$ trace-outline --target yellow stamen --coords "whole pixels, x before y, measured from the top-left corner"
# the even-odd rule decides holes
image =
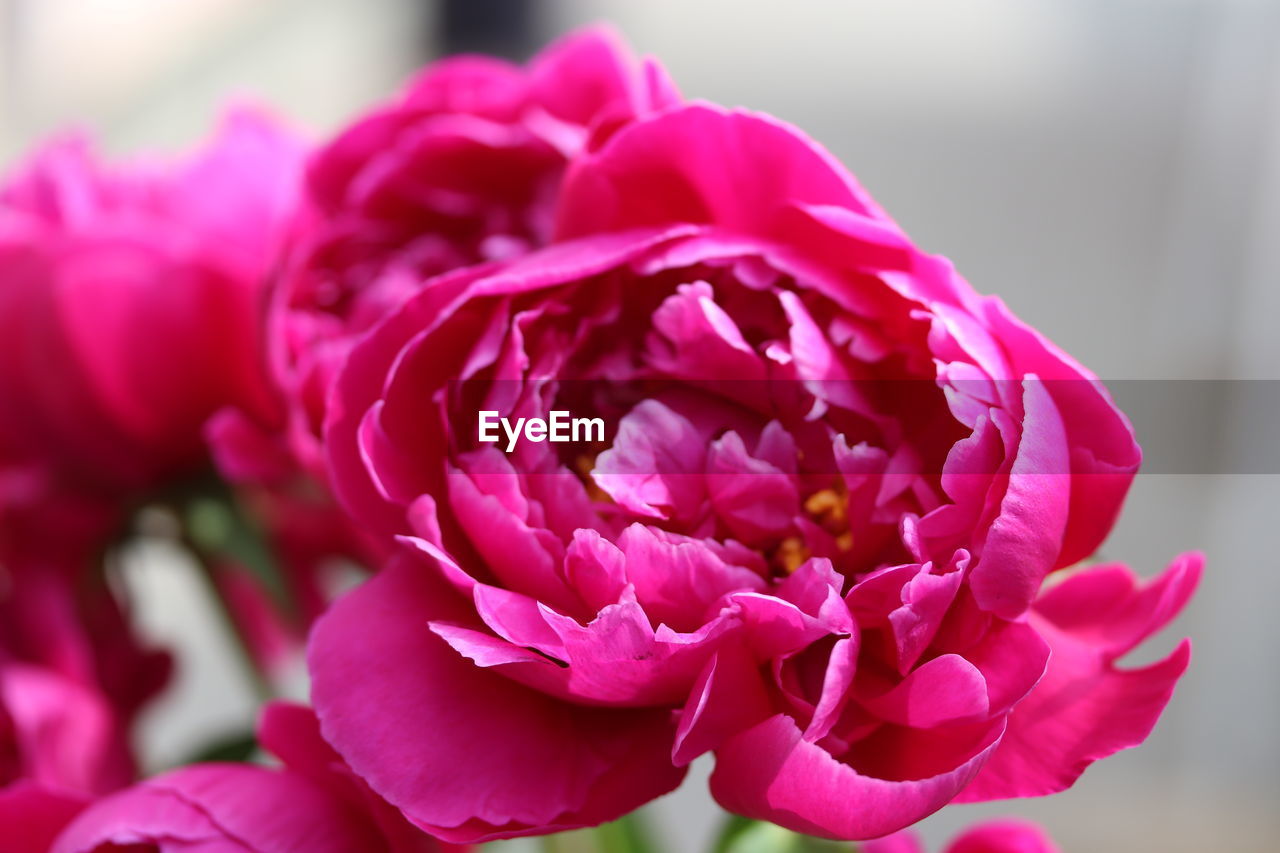
[[[573,461],[573,468],[581,478],[588,496],[595,502],[612,503],[612,497],[596,483],[591,473],[595,466],[597,454],[581,454]]]
[[[848,515],[848,500],[843,488],[838,489],[823,489],[812,494],[804,501],[804,510],[810,515],[828,532],[836,535],[847,529]]]
[[[810,558],[811,552],[804,544],[802,538],[793,536],[782,541],[774,553],[774,559],[788,574],[793,573]]]

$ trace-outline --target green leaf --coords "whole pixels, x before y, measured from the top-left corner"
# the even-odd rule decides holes
[[[613,822],[593,828],[560,833],[541,837],[539,841],[541,849],[547,853],[657,853],[661,849],[653,837],[641,813],[633,813]]]
[[[801,847],[802,837],[771,823],[748,821],[748,825],[739,828],[723,847],[716,848],[723,853],[798,853],[805,848]]]
[[[729,814],[719,835],[713,848],[713,853],[726,853],[733,849],[733,845],[739,837],[757,825],[756,821],[734,814]]]
[[[850,844],[831,841],[795,833],[771,823],[751,820],[737,815],[729,815],[713,848],[714,853],[838,853],[855,853],[856,847]]]
[[[193,497],[186,505],[185,519],[188,538],[200,556],[232,560],[249,571],[263,587],[282,614],[292,613],[292,605],[283,579],[260,525],[245,512],[233,494],[224,486],[210,488],[206,493]]]
[[[196,763],[213,762],[247,762],[257,751],[257,741],[252,731],[231,735],[207,744],[186,760],[182,761],[180,766]]]
[[[191,501],[187,508],[186,518],[188,534],[192,542],[201,550],[214,552],[223,550],[226,542],[230,537],[234,521],[229,508],[222,501],[207,497],[201,497]]]
[[[654,853],[658,850],[651,833],[640,813],[632,813],[612,822],[595,828],[593,832],[596,837],[599,850],[603,853]]]

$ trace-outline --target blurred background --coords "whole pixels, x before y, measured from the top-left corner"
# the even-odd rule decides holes
[[[1070,792],[1048,799],[949,808],[923,824],[932,845],[980,815],[1016,813],[1043,821],[1067,851],[1273,851],[1280,847],[1280,468],[1274,464],[1280,420],[1258,401],[1259,388],[1280,388],[1280,5],[1272,0],[936,0],[788,0],[579,0],[422,2],[377,0],[0,0],[0,165],[67,124],[89,127],[111,152],[178,147],[198,140],[228,97],[265,101],[318,138],[391,92],[420,64],[443,52],[469,47],[523,59],[545,41],[583,22],[610,20],[638,52],[658,55],[687,95],[768,111],[801,126],[833,151],[924,248],[949,255],[979,291],[1000,293],[1015,310],[1107,380],[1272,380],[1277,383],[1208,382],[1180,385],[1196,395],[1163,420],[1138,418],[1140,440],[1160,442],[1151,425],[1176,433],[1175,444],[1196,454],[1196,465],[1165,464],[1138,478],[1123,519],[1102,554],[1151,575],[1182,549],[1202,548],[1210,561],[1203,588],[1185,616],[1143,650],[1136,663],[1167,653],[1179,635],[1195,638],[1193,666],[1148,745],[1095,765]],[[225,659],[218,623],[193,572],[162,551],[142,547],[128,566],[148,632],[181,650],[179,681],[144,723],[143,753],[152,768],[178,760],[214,734],[242,731],[253,719],[254,699],[234,661]],[[702,850],[722,818],[701,784],[709,769],[700,763],[685,788],[649,808],[672,852]]]

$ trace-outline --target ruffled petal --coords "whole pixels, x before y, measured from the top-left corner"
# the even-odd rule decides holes
[[[610,820],[673,788],[684,774],[667,759],[675,727],[667,711],[609,711],[570,705],[472,664],[426,627],[429,620],[468,621],[466,603],[417,561],[402,555],[369,582],[340,600],[314,629],[309,652],[314,702],[325,737],[357,774],[413,822],[447,841],[462,842],[535,833]]]
[[[967,802],[1055,793],[1070,787],[1091,762],[1142,743],[1150,733],[1190,660],[1190,641],[1184,640],[1166,659],[1139,669],[1121,669],[1113,665],[1118,656],[1174,618],[1193,592],[1201,574],[1202,560],[1197,554],[1181,557],[1160,577],[1140,585],[1130,572],[1114,566],[1080,572],[1045,594],[1047,611],[1032,610],[1031,623],[1053,650],[1045,677],[1011,712],[1007,734],[990,762],[958,799]]]
[[[834,839],[855,840],[880,837],[908,826],[947,804],[973,777],[999,741],[998,727],[982,737],[970,758],[949,771],[911,781],[894,781],[864,775],[833,757],[819,745],[805,740],[795,722],[784,715],[774,716],[719,746],[710,786],[716,799],[725,809],[756,819],[768,820],[795,831]]]
[[[195,765],[174,771],[102,799],[83,811],[58,837],[49,853],[92,853],[106,846],[154,845],[173,853],[288,853],[299,850],[334,853],[370,848],[380,842],[375,828],[356,811],[301,775],[248,765]]]

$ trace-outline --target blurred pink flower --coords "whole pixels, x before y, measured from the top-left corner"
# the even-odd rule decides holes
[[[56,671],[15,661],[0,661],[0,754],[5,757],[0,769],[0,793],[10,786],[28,784],[53,791],[83,795],[101,794],[127,784],[132,780],[133,768],[120,720],[103,694]]]
[[[166,683],[171,665],[167,654],[146,648],[129,626],[129,601],[106,580],[102,569],[103,553],[116,530],[118,508],[72,493],[52,493],[45,477],[25,477],[17,470],[0,468],[0,658],[26,662],[56,672],[104,694],[125,723]]]
[[[169,481],[197,470],[206,458],[201,430],[209,415],[228,404],[263,414],[272,408],[271,390],[262,366],[260,316],[265,304],[264,285],[295,197],[303,149],[295,138],[262,114],[242,110],[229,115],[201,152],[169,163],[142,161],[118,166],[102,163],[83,137],[68,137],[44,146],[0,190],[0,463],[34,465],[47,469],[57,487],[112,495]]]
[[[1084,571],[1040,595],[1045,576],[1092,553],[1109,530],[1141,457],[1130,428],[1097,380],[993,298],[978,296],[944,259],[921,254],[831,156],[793,129],[765,116],[700,105],[668,110],[618,129],[574,161],[561,194],[556,239],[547,249],[446,274],[428,283],[352,348],[330,396],[324,446],[337,494],[370,533],[401,538],[402,550],[377,577],[339,601],[312,631],[309,656],[314,702],[326,738],[360,778],[418,825],[446,840],[471,842],[605,822],[675,787],[695,756],[716,752],[712,791],[727,809],[811,834],[850,839],[878,837],[911,824],[951,801],[1047,793],[1068,786],[1089,762],[1144,739],[1188,662],[1188,645],[1144,670],[1115,670],[1113,660],[1171,619],[1187,601],[1201,572],[1198,556],[1181,557],[1161,579],[1141,585],[1121,566]],[[522,442],[506,453],[476,436],[477,411],[541,418],[557,408],[604,419],[604,442]]]
[[[943,849],[941,853],[1059,853],[1059,848],[1041,827],[1028,821],[1006,818],[985,821],[971,827],[955,838]],[[862,853],[925,853],[924,846],[913,832],[905,831],[888,837],[867,842],[861,846]]]
[[[130,748],[130,728],[142,706],[166,684],[170,669],[168,654],[146,648],[129,625],[128,609],[98,569],[103,548],[115,529],[116,509],[74,493],[52,494],[47,471],[0,466],[0,836],[6,853],[44,853],[57,830],[91,799],[131,783],[136,770]]]
[[[265,366],[262,326],[268,280],[296,202],[305,151],[299,139],[265,114],[242,108],[229,113],[199,151],[167,161],[141,159],[113,164],[99,157],[86,137],[67,136],[41,147],[0,186],[0,565],[16,579],[0,602],[29,647],[25,653],[102,690],[125,720],[164,682],[168,661],[137,649],[102,572],[102,553],[126,531],[130,512],[144,499],[202,473],[210,464],[202,430],[210,415],[229,404],[265,414],[275,405]],[[43,630],[52,605],[72,631]],[[55,595],[45,595],[51,584],[64,587]]]
[[[168,672],[168,656],[142,650],[123,621],[123,613],[106,590],[75,590],[69,571],[48,563],[17,568],[0,555],[0,718],[0,833],[6,853],[44,853],[57,830],[89,801],[132,782],[135,767],[129,746],[129,727],[138,708],[163,684]]]
[[[4,477],[0,477],[0,756],[0,786],[31,784],[47,790],[85,795],[103,793],[131,782],[134,770],[128,744],[130,727],[138,711],[167,681],[171,663],[166,653],[146,648],[129,626],[127,606],[92,567],[106,538],[103,522],[108,513],[95,505],[64,500],[33,510]]]

